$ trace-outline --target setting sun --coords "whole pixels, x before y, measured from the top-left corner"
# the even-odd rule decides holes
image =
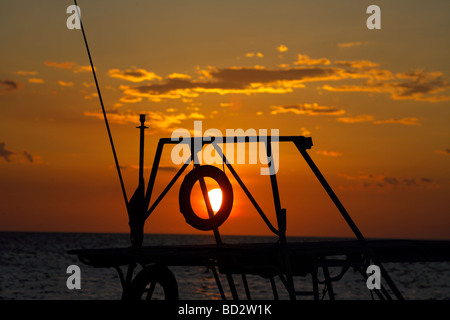
[[[215,214],[220,208],[222,203],[222,192],[220,188],[216,188],[209,191],[208,194],[212,208]]]

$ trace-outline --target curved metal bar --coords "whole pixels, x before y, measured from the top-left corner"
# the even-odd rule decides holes
[[[227,166],[249,199],[263,220],[272,232],[277,235],[280,235],[280,232],[272,225],[270,221],[264,213],[254,198],[232,166],[227,160],[220,147],[213,141],[212,143],[215,149],[219,154],[222,158],[224,162]]]

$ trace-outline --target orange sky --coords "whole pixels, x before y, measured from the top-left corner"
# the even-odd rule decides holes
[[[450,152],[448,122],[450,117],[449,4],[441,1],[376,1],[381,9],[381,30],[368,30],[366,9],[372,2],[301,1],[196,1],[132,2],[118,1],[79,1],[82,16],[128,195],[132,195],[138,180],[139,114],[146,114],[148,121],[145,149],[145,177],[147,182],[158,139],[170,136],[177,127],[194,131],[194,121],[202,121],[203,129],[275,129],[282,135],[312,136],[314,146],[308,151],[362,232],[367,237],[420,238],[450,238],[449,194],[450,188]],[[128,232],[128,219],[81,31],[66,29],[67,7],[73,2],[31,1],[11,1],[0,3],[0,38],[3,49],[0,55],[0,230],[32,231]],[[283,143],[280,147],[279,185],[282,207],[288,210],[288,235],[307,236],[350,236],[351,232],[293,145]],[[226,170],[235,191],[234,207],[229,219],[219,228],[223,234],[271,234],[230,173]],[[146,223],[145,231],[151,233],[199,233],[184,221],[178,206],[179,180]],[[259,175],[260,165],[237,165],[236,169],[271,221],[276,225],[269,177]],[[176,171],[166,147],[152,200],[162,191]]]

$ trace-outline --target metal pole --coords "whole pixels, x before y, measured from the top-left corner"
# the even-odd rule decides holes
[[[248,300],[251,300],[251,296],[247,280],[246,274],[244,273],[240,276],[242,276],[243,283],[246,294]]]
[[[214,264],[212,264],[211,267],[212,272],[214,276],[218,289],[221,296],[222,300],[227,300],[222,286],[220,280],[219,276],[215,268]]]
[[[324,266],[323,267],[323,271],[325,279],[325,282],[327,287],[330,300],[335,300],[335,297],[332,285],[332,281],[331,281],[328,267],[326,265]]]
[[[295,145],[306,161],[332,200],[351,229],[355,235],[357,239],[363,243],[365,248],[368,252],[372,259],[380,268],[382,275],[386,280],[393,291],[395,295],[398,299],[402,300],[404,299],[402,295],[391,278],[376,257],[371,248],[366,246],[365,239],[360,231],[336,195],[320,171],[302,145],[294,141]]]
[[[220,148],[216,143],[212,142],[213,145],[215,149],[223,159],[224,162],[227,166],[234,177],[241,187],[244,192],[268,227],[274,234],[278,235],[280,234],[278,230],[273,226],[262,210],[258,204],[237,173],[232,166],[227,160],[225,156]]]
[[[288,292],[291,300],[295,300],[296,298],[291,265],[288,248],[287,249],[286,230],[286,210],[281,208],[281,203],[280,199],[279,192],[275,170],[271,170],[269,167],[270,178],[277,220],[280,240],[281,250],[282,255],[286,270],[287,286]],[[272,154],[271,137],[267,137],[266,146],[266,152],[268,161],[268,165],[274,168],[275,166],[274,162],[275,160]]]
[[[303,147],[294,142],[298,149],[313,172],[338,209],[350,227],[358,240],[365,242],[365,239],[360,231],[336,195],[322,174],[309,155]]]
[[[114,158],[116,167],[118,174],[122,191],[123,196],[126,206],[128,206],[128,201],[124,184],[119,164],[118,159],[114,145],[112,136],[107,118],[105,109],[99,86],[96,75],[95,70],[89,48],[82,21],[80,13],[77,8],[78,16],[80,20],[80,24],[85,44],[89,59],[94,79],[96,86],[99,99],[101,106],[104,119],[107,130],[108,135]],[[75,5],[78,9],[78,6],[76,0],[74,0]]]
[[[144,126],[145,120],[145,114],[141,114],[140,117],[140,121],[141,125],[138,127],[136,127],[140,129],[140,144],[139,165],[139,186],[143,188],[144,188],[144,173],[143,175],[144,167],[144,143],[145,129],[149,127]]]
[[[146,194],[145,199],[145,208],[147,209],[149,206],[153,189],[156,178],[157,173],[163,149],[165,143],[161,141],[161,138],[158,143],[154,159],[150,176],[149,180]]]

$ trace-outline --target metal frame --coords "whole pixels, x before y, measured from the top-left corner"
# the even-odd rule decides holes
[[[325,280],[324,280],[330,299],[334,299],[334,293],[332,287],[332,281],[326,261],[317,261],[317,256],[313,262],[313,291],[295,291],[286,237],[286,209],[282,209],[279,193],[276,172],[271,172],[270,178],[272,194],[273,196],[278,229],[274,227],[222,151],[213,137],[192,137],[190,138],[179,138],[175,139],[163,138],[159,140],[156,151],[145,197],[145,221],[155,209],[191,162],[194,160],[194,167],[196,161],[197,153],[201,151],[205,145],[212,144],[214,148],[228,168],[269,229],[279,237],[282,261],[286,271],[286,278],[280,273],[279,275],[289,294],[290,299],[295,300],[297,296],[311,294],[319,300],[317,270],[320,265],[323,269]],[[268,161],[272,156],[272,142],[290,142],[294,144],[335,205],[355,236],[365,246],[367,263],[371,260],[380,267],[382,275],[397,299],[404,299],[390,277],[373,252],[365,243],[364,237],[324,177],[307,152],[313,146],[311,137],[297,136],[261,136],[229,137],[221,137],[219,144],[238,143],[261,142],[265,143]],[[189,144],[191,155],[178,171],[162,192],[150,206],[150,202],[164,145]],[[200,182],[209,215],[213,214],[204,182]],[[238,299],[233,279],[231,274],[226,274],[229,285],[234,299]],[[382,294],[377,292],[380,299],[392,299],[387,290],[382,288]],[[219,232],[216,228],[214,234],[218,246],[222,243]],[[219,288],[222,288],[215,268],[212,266],[214,275]],[[357,268],[364,278],[368,277],[361,268]],[[276,288],[271,278],[272,288]],[[222,289],[220,296],[225,297]],[[274,290],[274,297],[278,296]],[[245,287],[246,279],[243,279]],[[247,296],[250,296],[246,289]]]
[[[165,144],[184,143],[179,139],[160,139],[156,152],[146,194],[143,175],[143,159],[145,120],[145,115],[140,115],[141,131],[139,171],[139,186],[132,198],[128,201],[120,168],[105,110],[101,94],[80,13],[77,11],[80,20],[81,28],[97,90],[112,150],[124,200],[130,217],[130,221],[132,244],[134,249],[139,249],[142,243],[144,225],[146,220],[158,205],[192,160],[192,147],[190,160],[184,164],[162,192],[149,208],[161,156]],[[235,171],[222,153],[222,158],[270,230],[275,234],[279,236],[283,258],[288,271],[286,275],[287,279],[280,277],[288,290],[291,298],[303,293],[294,290],[292,275],[290,270],[289,255],[286,244],[286,210],[282,208],[279,195],[276,174],[270,175],[271,184],[275,207],[278,229],[273,226]],[[308,154],[306,150],[312,147],[312,139],[300,136],[288,136],[286,137],[276,137],[277,141],[283,142],[288,141],[293,142],[330,197],[353,232],[358,240],[365,245],[365,239],[321,173]],[[389,276],[369,247],[365,246],[367,250],[367,254],[380,268],[383,276],[387,281],[389,286],[397,298],[402,299],[402,296]],[[119,267],[117,267],[122,284],[125,288],[130,282],[135,265],[129,264],[126,280]],[[228,137],[224,143],[229,143],[230,138],[232,143],[248,142],[252,139],[261,140],[259,136],[251,137]],[[324,275],[330,298],[334,297],[333,291],[331,287],[331,280],[327,267],[324,267]],[[205,183],[201,179],[200,183],[209,215],[213,214],[206,191]],[[202,148],[204,144],[213,143],[215,150],[220,153],[220,149],[212,138],[209,143],[202,138],[190,138],[191,147],[197,139],[201,139],[200,145]],[[318,281],[315,267],[314,267],[313,276],[314,297],[318,299],[318,292],[317,285]],[[271,145],[272,137],[264,137],[266,145],[267,157],[271,157]],[[232,276],[227,275],[234,298],[238,296],[233,289]],[[220,232],[216,229],[214,235],[217,243],[221,245]],[[250,297],[245,275],[243,275],[244,286],[248,297]],[[274,290],[274,296],[277,297],[276,288],[272,278],[271,283]],[[390,298],[386,290],[382,290],[386,297]],[[213,274],[217,277],[213,265]],[[362,269],[358,270],[366,277]],[[76,0],[73,3],[78,7]],[[196,150],[194,150],[194,158],[196,155]],[[314,266],[317,261],[313,261]]]

